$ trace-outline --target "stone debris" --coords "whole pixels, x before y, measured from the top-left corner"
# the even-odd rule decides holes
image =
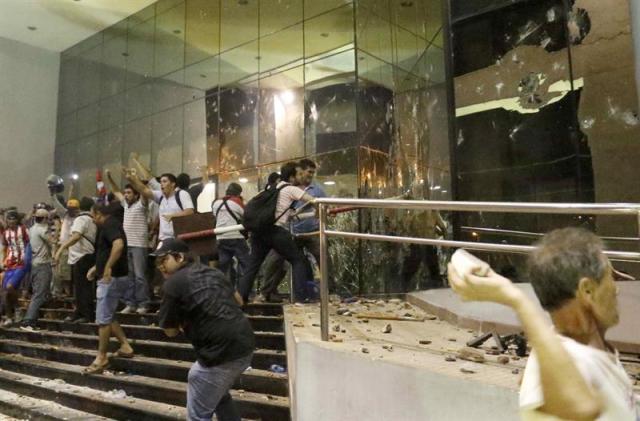
[[[512,370],[512,374],[517,374],[515,375],[519,374],[520,370],[517,368],[516,368]]]
[[[385,306],[385,302],[383,300],[379,300],[375,302],[375,306],[376,305],[380,307],[384,307]]]
[[[505,355],[502,355],[497,358],[497,362],[501,364],[508,364],[510,360],[510,358],[509,357]]]
[[[453,342],[457,342],[457,339],[455,338],[450,337],[449,339],[448,337],[448,341]]]
[[[368,354],[370,352],[368,348],[364,347],[362,347],[361,350],[362,353]]]
[[[387,324],[383,327],[382,332],[382,333],[387,334],[392,332],[392,326],[391,324]]]
[[[303,327],[306,326],[302,323],[294,323],[293,326],[296,327]]]
[[[320,327],[320,324],[317,323],[313,323],[312,326],[315,327]]]
[[[399,299],[390,299],[388,302],[392,304],[399,304],[403,301]]]
[[[108,392],[103,392],[103,397],[107,399],[126,399],[127,395],[125,391],[121,389],[114,389]]]
[[[445,357],[445,361],[450,362],[454,362],[458,360],[454,357],[455,356],[450,355],[446,355]]]
[[[341,331],[341,327],[340,324],[335,324],[337,325],[332,326],[332,330],[336,332],[340,332]]]
[[[419,340],[419,344],[422,345],[428,345],[432,343],[432,341],[430,340]]]
[[[350,313],[350,310],[347,308],[338,308],[336,312],[337,315],[345,315],[346,313]]]
[[[391,345],[383,345],[383,347],[382,348],[390,352],[393,352],[393,346]]]
[[[460,349],[457,353],[457,357],[464,360],[471,361],[478,363],[483,363],[485,360],[484,353],[481,351],[474,348],[469,347],[465,347]]]
[[[465,363],[460,367],[460,371],[464,373],[470,374],[477,373],[478,369],[478,368],[477,364],[473,363]]]
[[[413,307],[410,303],[406,302],[405,301],[403,305],[405,309],[412,309]]]

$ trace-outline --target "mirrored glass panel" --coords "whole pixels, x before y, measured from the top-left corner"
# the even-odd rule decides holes
[[[182,172],[183,142],[183,107],[181,106],[155,114],[152,118],[151,168],[155,174],[170,172],[176,175]]]
[[[259,123],[259,163],[277,162],[303,156],[305,152],[304,145],[304,128],[305,120],[303,80],[304,76],[304,70],[302,66],[294,69],[272,75],[259,81],[260,90]]]
[[[99,99],[101,91],[102,59],[102,44],[81,54],[78,61],[78,72],[79,78],[77,86],[78,93],[77,100],[78,107],[82,107],[95,102]]]
[[[184,140],[183,163],[183,171],[195,178],[201,173],[200,168],[208,165],[207,156],[207,123],[205,99],[201,99],[184,105]]]
[[[220,108],[220,170],[224,172],[237,170],[255,165],[259,150],[258,135],[258,90],[256,84],[243,84],[236,87],[225,88],[221,89],[219,94]]]
[[[261,73],[268,71],[287,64],[300,65],[303,57],[303,41],[302,24],[298,24],[272,34],[264,36],[260,40],[260,53],[259,68]]]
[[[78,176],[77,187],[77,193],[79,197],[84,196],[94,197],[96,190],[96,172],[98,163],[97,156],[97,150],[98,140],[97,135],[92,135],[87,137],[81,138],[77,141],[74,153],[76,154],[75,165],[75,172]]]
[[[122,160],[123,164],[130,167],[134,164],[129,160],[131,153],[135,153],[139,155],[139,160],[150,168],[151,166],[151,141],[152,117],[146,117],[125,124],[124,133],[124,140]]]
[[[349,44],[353,43],[353,32],[354,22],[353,9],[352,5],[348,5],[305,21],[304,30],[304,38],[305,58],[309,59],[322,53],[327,53]]]
[[[126,81],[127,89],[131,89],[136,86],[143,83],[153,76],[154,60],[154,42],[155,20],[153,18],[129,28],[128,37],[127,64],[127,79]]]
[[[258,39],[258,21],[259,11],[258,0],[243,0],[241,1],[222,1],[221,6],[221,45],[220,50],[225,51],[254,40]]]
[[[122,164],[123,146],[124,130],[123,126],[118,126],[102,132],[98,136],[98,164],[97,169],[103,171],[103,176],[105,175],[103,170],[109,169],[114,179],[118,185],[121,185],[122,179],[122,175],[121,168]]]
[[[298,23],[302,21],[303,17],[303,0],[260,0],[260,36],[271,34]]]
[[[208,95],[212,89],[216,89],[219,85],[219,64],[220,56],[214,56],[186,67],[185,72],[185,86],[192,91],[192,95],[196,98],[201,98]]]
[[[258,41],[254,41],[225,52],[221,54],[220,58],[219,77],[220,86],[225,86],[257,74],[259,70],[259,62],[261,58],[259,54],[259,45]]]
[[[164,12],[158,13],[156,17],[155,40],[155,63],[154,72],[155,76],[162,76],[168,74],[184,67],[185,5],[181,1],[178,5]]]
[[[304,0],[304,16],[305,20],[339,7],[346,4],[353,3],[349,0],[325,0],[321,1],[311,0]]]
[[[124,120],[125,104],[125,93],[120,93],[104,99],[100,102],[100,108],[99,129],[104,130],[116,126],[122,125]]]
[[[107,97],[124,91],[126,79],[126,62],[128,54],[127,49],[127,38],[125,29],[125,35],[105,40],[103,48],[103,53],[102,62],[103,66],[102,83],[102,98]]]
[[[190,65],[218,54],[220,49],[220,0],[190,0],[186,2],[186,37],[185,65]]]

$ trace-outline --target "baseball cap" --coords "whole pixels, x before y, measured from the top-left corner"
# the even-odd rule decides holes
[[[149,255],[153,256],[160,257],[164,256],[168,254],[181,253],[187,253],[190,251],[189,247],[183,240],[172,238],[168,238],[159,242],[158,246],[154,252]]]
[[[67,203],[67,207],[70,208],[79,208],[80,206],[80,202],[76,199],[69,199]]]
[[[45,209],[39,208],[41,209],[37,209],[35,213],[35,217],[40,218],[48,218],[49,216],[49,212]]]

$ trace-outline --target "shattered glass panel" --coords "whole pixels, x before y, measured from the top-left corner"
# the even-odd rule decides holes
[[[151,166],[153,174],[169,173],[178,174],[182,172],[183,140],[183,107],[181,106],[156,114],[152,118]]]
[[[252,166],[256,164],[259,149],[258,136],[259,129],[257,108],[259,91],[255,85],[246,84],[221,89],[219,94],[220,108],[220,170],[224,172],[234,171]]]

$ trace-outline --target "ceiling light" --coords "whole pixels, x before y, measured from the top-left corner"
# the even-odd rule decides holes
[[[286,104],[290,104],[294,101],[295,97],[295,96],[293,92],[289,90],[282,92],[280,95],[281,100]]]
[[[431,186],[430,190],[440,190],[441,188],[441,186],[439,185],[437,185],[432,187]]]
[[[27,28],[32,31],[38,30],[37,29],[37,27],[35,26],[28,26]]]
[[[331,186],[336,184],[336,182],[334,181],[326,181],[322,184],[326,185]]]
[[[243,177],[241,178],[240,178],[237,180],[241,183],[247,183],[249,180],[247,178]]]

